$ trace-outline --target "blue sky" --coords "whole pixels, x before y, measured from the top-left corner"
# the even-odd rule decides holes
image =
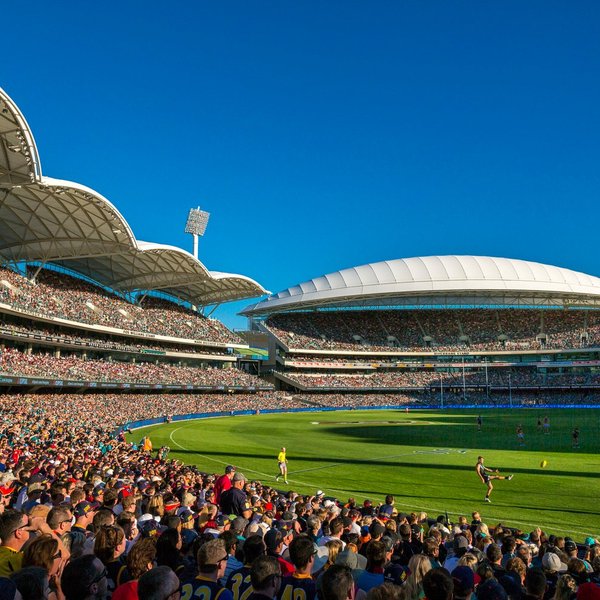
[[[249,275],[273,291],[339,269],[380,260],[434,254],[474,254],[529,259],[600,275],[597,230],[600,177],[600,4],[594,2],[339,1],[187,2],[52,3],[36,1],[3,5],[2,65],[0,84],[20,107],[34,132],[45,175],[82,182],[109,198],[130,223],[138,239],[176,245],[191,251],[191,238],[183,233],[187,210],[198,205],[212,213],[208,229],[200,244],[200,257],[209,269]],[[216,314],[232,327],[244,327],[245,320],[235,316],[246,302],[221,307]]]

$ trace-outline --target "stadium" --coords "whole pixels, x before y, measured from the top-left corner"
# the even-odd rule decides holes
[[[281,387],[297,391],[397,392],[403,394],[414,392],[427,404],[480,402],[540,404],[594,401],[599,381],[597,375],[600,278],[562,268],[519,260],[471,256],[434,256],[381,262],[335,272],[286,289],[244,310],[253,327],[271,336],[278,369],[274,372]]]
[[[600,571],[600,553],[597,496],[600,377],[600,278],[564,268],[515,259],[474,256],[429,256],[384,261],[337,271],[271,294],[253,278],[208,269],[195,255],[174,246],[139,240],[116,206],[89,186],[44,176],[34,137],[20,108],[0,89],[0,385],[1,389],[0,488],[6,523],[0,530],[3,545],[14,537],[27,510],[47,510],[48,520],[38,528],[74,564],[89,538],[107,566],[125,559],[97,548],[103,527],[115,527],[129,544],[184,527],[188,534],[176,560],[198,556],[193,545],[222,534],[241,516],[246,537],[273,526],[282,537],[295,527],[306,532],[310,518],[320,516],[319,537],[344,530],[347,543],[354,545],[375,521],[390,530],[417,531],[411,545],[422,550],[427,539],[452,548],[452,536],[469,535],[473,548],[487,549],[486,533],[475,515],[488,502],[501,498],[487,518],[498,522],[496,540],[516,537],[534,553],[549,552],[550,534],[577,538],[579,555]],[[248,332],[233,332],[211,314],[217,305],[247,299]],[[510,483],[499,482],[491,499],[473,472],[478,453],[488,453]],[[233,484],[244,497],[241,508],[215,501],[215,477],[225,491]],[[0,577],[16,566],[0,553]],[[459,517],[473,512],[474,527],[461,528]],[[275,471],[276,455],[285,444],[290,457],[289,474],[285,452]],[[394,535],[391,544],[399,552],[411,544]],[[79,539],[64,524],[73,520],[81,530]],[[252,475],[250,482],[232,475],[242,470]],[[111,572],[112,589],[123,583]]]

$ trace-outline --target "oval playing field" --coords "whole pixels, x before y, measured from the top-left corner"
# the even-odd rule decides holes
[[[132,440],[149,434],[155,449],[165,444],[172,448],[170,457],[198,465],[202,470],[221,473],[226,464],[235,464],[248,478],[313,495],[318,488],[345,501],[350,495],[360,502],[367,498],[377,504],[389,493],[393,494],[399,511],[424,510],[435,517],[448,511],[450,517],[480,509],[487,523],[503,522],[527,530],[538,524],[550,532],[583,536],[600,533],[600,454],[600,409],[565,409],[561,410],[517,409],[478,412],[470,411],[348,411],[230,417],[173,423],[135,431]],[[474,469],[479,454],[485,456],[487,466],[499,469],[502,474],[514,474],[512,481],[495,481],[491,504],[484,504],[485,489]],[[289,463],[289,486],[274,483],[277,470],[276,456],[281,446],[286,446]],[[580,449],[572,449],[571,433],[574,427],[580,427]],[[538,430],[538,418],[550,418],[550,433]],[[519,447],[515,431],[521,424],[525,434],[525,446]],[[482,429],[478,432],[477,414],[482,415]],[[543,459],[549,464],[543,469],[539,466]]]

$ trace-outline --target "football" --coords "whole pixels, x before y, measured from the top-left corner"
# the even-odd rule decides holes
[[[542,460],[544,461],[541,461],[540,466],[541,468],[545,468],[547,466],[548,462],[546,460]]]

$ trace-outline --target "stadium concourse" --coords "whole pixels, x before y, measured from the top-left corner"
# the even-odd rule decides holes
[[[232,466],[213,474],[169,458],[169,448],[152,448],[148,438],[128,443],[122,429],[135,422],[197,414],[310,407],[421,406],[438,403],[438,394],[454,405],[513,402],[522,405],[596,403],[600,384],[597,376],[600,279],[559,268],[513,260],[476,257],[434,257],[378,263],[333,274],[271,296],[245,310],[253,330],[270,336],[274,371],[268,372],[242,357],[253,352],[246,340],[206,314],[215,304],[265,295],[267,290],[248,277],[208,270],[197,258],[178,248],[139,240],[113,203],[86,185],[44,177],[33,134],[16,104],[0,89],[0,320],[0,598],[98,599],[204,597],[212,590],[222,600],[248,598],[250,585],[271,589],[283,573],[280,598],[329,598],[342,584],[364,598],[436,599],[436,589],[454,585],[455,597],[467,598],[476,585],[479,600],[510,597],[567,598],[579,586],[582,599],[594,597],[600,572],[600,545],[595,538],[572,540],[536,529],[526,532],[485,523],[485,515],[471,514],[449,524],[444,517],[398,513],[390,496],[378,507],[362,499],[326,498],[320,490],[306,496],[247,479]]]

